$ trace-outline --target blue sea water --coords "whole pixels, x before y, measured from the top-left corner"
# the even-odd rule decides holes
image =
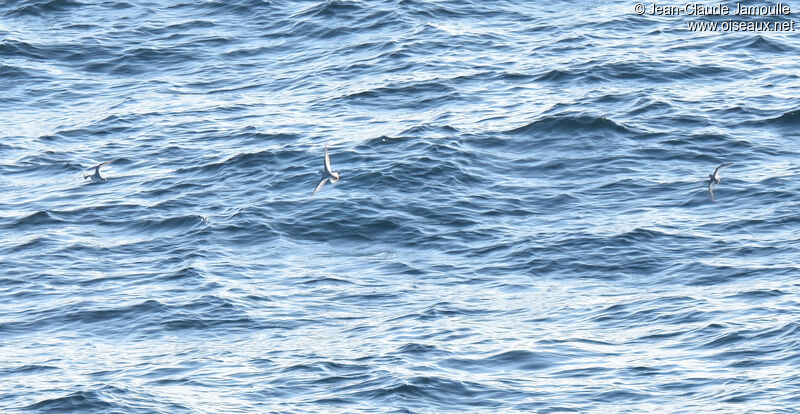
[[[25,413],[494,412],[797,412],[800,401],[800,32],[691,33],[685,23],[702,17],[636,15],[633,2],[390,0],[360,1],[167,0],[163,1],[5,0],[0,13],[0,411]],[[325,144],[342,179],[315,194]],[[707,191],[708,173],[730,161],[712,201]],[[105,160],[107,181],[84,180],[84,171]],[[760,21],[791,21],[795,14],[751,18]],[[799,14],[800,2],[784,2]]]

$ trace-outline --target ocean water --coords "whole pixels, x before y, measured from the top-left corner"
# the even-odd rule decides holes
[[[691,32],[686,23],[702,17],[637,15],[632,2],[390,0],[356,1],[167,0],[163,1],[5,0],[0,7],[0,411],[12,413],[627,412],[797,412],[800,399],[800,32]],[[341,179],[315,194],[326,144]],[[727,161],[714,200],[707,193],[708,174]],[[105,160],[106,181],[84,179],[85,170]],[[794,21],[793,15],[745,18],[754,21]],[[783,2],[799,12],[800,2]]]

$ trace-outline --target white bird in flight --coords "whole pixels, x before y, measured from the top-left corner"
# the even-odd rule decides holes
[[[101,163],[91,168],[89,168],[94,170],[94,174],[88,174],[84,171],[84,180],[88,178],[92,179],[93,180],[98,180],[107,181],[107,178],[101,175],[100,170],[101,167],[112,163],[112,161],[108,161]]]
[[[327,147],[326,145],[325,147],[323,177],[314,190],[313,194],[315,194],[321,190],[328,181],[332,183],[336,183],[340,178],[339,173],[332,171],[330,160],[330,158]]]
[[[714,173],[709,175],[709,179],[708,190],[713,202],[715,198],[713,191],[713,186],[720,184],[720,170],[725,167],[732,165],[732,163],[725,163],[720,165],[715,169]]]

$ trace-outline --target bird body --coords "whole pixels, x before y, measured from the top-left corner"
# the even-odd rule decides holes
[[[714,181],[714,184],[719,184],[720,182],[720,170],[725,167],[732,165],[732,163],[725,163],[720,165],[715,169],[714,173],[709,175],[710,181]]]
[[[720,165],[714,170],[713,174],[709,174],[709,179],[708,190],[711,197],[712,201],[716,199],[713,192],[713,186],[719,184],[721,180],[720,174],[720,170],[725,167],[732,165],[732,163],[725,163]]]
[[[107,165],[111,164],[111,161],[107,161],[102,163],[101,163],[91,168],[90,169],[90,170],[94,169],[94,174],[88,174],[84,171],[84,180],[88,178],[92,180],[98,180],[107,181],[107,178],[101,175],[100,170],[101,167]]]
[[[314,195],[318,192],[324,187],[327,182],[336,183],[340,178],[339,172],[332,171],[329,152],[326,145],[324,149],[325,153],[324,158],[324,163],[322,172],[323,176],[322,180],[319,182],[313,193]]]

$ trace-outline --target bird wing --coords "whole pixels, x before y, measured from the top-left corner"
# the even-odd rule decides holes
[[[330,159],[327,147],[325,147],[324,166],[324,170],[327,174],[331,175],[332,171],[330,163]]]
[[[715,170],[713,175],[716,176],[721,169],[728,166],[732,165],[732,163],[725,163],[720,165],[719,165]]]
[[[321,180],[316,187],[312,195],[314,195],[320,191],[328,181],[328,178],[325,178]]]
[[[99,173],[99,169],[103,166],[108,165],[112,163],[112,161],[106,161],[99,164],[92,168],[95,170],[95,173]]]
[[[715,199],[715,197],[713,191],[713,187],[714,183],[713,181],[709,181],[708,188],[709,193],[712,200],[713,202]]]

